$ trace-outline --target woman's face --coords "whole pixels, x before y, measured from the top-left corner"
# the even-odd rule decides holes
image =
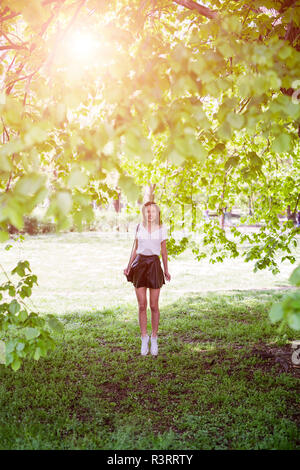
[[[152,223],[156,221],[157,221],[158,211],[155,205],[150,205],[146,207],[146,215],[148,223]]]

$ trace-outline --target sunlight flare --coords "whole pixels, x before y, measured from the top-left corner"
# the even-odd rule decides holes
[[[93,35],[92,33],[79,31],[75,31],[68,36],[64,45],[64,49],[65,57],[67,62],[75,62],[85,64],[87,64],[91,62],[94,63],[98,56],[99,57],[100,46],[100,42],[98,38]]]

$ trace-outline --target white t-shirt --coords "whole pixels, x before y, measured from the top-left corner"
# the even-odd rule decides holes
[[[167,229],[164,224],[159,228],[153,232],[149,233],[147,229],[146,229],[141,222],[137,233],[138,247],[136,253],[146,255],[151,255],[155,254],[159,256],[161,249],[161,242],[167,239]]]

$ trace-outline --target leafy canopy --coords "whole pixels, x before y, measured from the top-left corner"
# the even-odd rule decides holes
[[[7,226],[12,224],[19,229],[23,226],[23,216],[47,198],[51,201],[47,216],[56,221],[59,229],[90,222],[93,216],[91,202],[103,203],[121,189],[133,205],[141,195],[142,186],[156,182],[156,200],[168,209],[171,227],[182,221],[184,206],[192,208],[192,230],[204,231],[205,252],[196,244],[192,249],[199,259],[209,253],[213,261],[222,261],[225,256],[238,256],[240,243],[250,246],[242,252],[246,261],[256,260],[255,269],[269,268],[275,273],[279,270],[274,256],[279,251],[287,251],[283,259],[294,261],[291,251],[297,232],[292,223],[279,224],[278,217],[289,206],[295,214],[299,200],[299,125],[300,49],[299,42],[300,16],[297,2],[268,0],[258,2],[210,1],[206,7],[190,0],[162,1],[31,0],[3,0],[0,9],[2,44],[1,75],[3,86],[0,102],[2,121],[2,144],[0,148],[0,182],[1,188],[0,239],[8,239]],[[236,227],[227,236],[218,221],[200,225],[202,209],[208,208],[224,219],[225,208],[250,203],[250,217],[242,222],[263,223],[261,230],[251,235],[245,235]]]

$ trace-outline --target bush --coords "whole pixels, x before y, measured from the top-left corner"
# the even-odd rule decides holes
[[[23,233],[27,233],[31,235],[35,235],[38,233],[39,229],[39,225],[38,220],[34,217],[24,217],[24,228],[22,231]]]
[[[102,209],[98,208],[94,210],[95,217],[94,222],[88,226],[88,230],[99,231],[114,231],[127,232],[130,230],[130,226],[136,221],[138,217],[137,214],[132,214],[128,213],[124,210],[121,210],[121,212],[116,212],[112,209]]]
[[[14,234],[23,233],[21,234],[28,233],[29,235],[33,235],[49,233],[54,233],[56,230],[56,224],[52,222],[44,222],[40,221],[35,217],[30,217],[26,216],[28,217],[24,217],[24,225],[23,229],[19,230],[14,226],[10,224],[9,223],[8,229],[9,234]]]
[[[112,231],[129,232],[136,222],[139,217],[139,214],[131,213],[127,213],[125,208],[120,213],[111,208],[96,208],[94,211],[94,220],[90,223],[83,223],[83,231],[96,231],[107,232]],[[24,216],[24,225],[23,229],[19,230],[12,225],[9,225],[8,230],[10,234],[26,233],[32,235],[51,233],[55,233],[56,229],[56,225],[55,223],[45,219],[45,211],[37,207],[30,216]],[[72,226],[69,232],[76,232],[78,227]]]

